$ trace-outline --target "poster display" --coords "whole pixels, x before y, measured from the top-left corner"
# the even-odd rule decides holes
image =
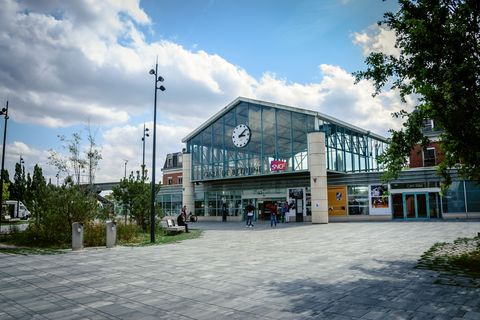
[[[347,186],[328,186],[328,214],[332,216],[345,215],[347,214]]]
[[[382,215],[391,214],[389,189],[388,185],[369,185],[370,195],[370,215]]]

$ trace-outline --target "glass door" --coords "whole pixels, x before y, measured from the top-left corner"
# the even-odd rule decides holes
[[[403,206],[404,218],[408,220],[411,219],[430,219],[430,204],[429,193],[424,192],[422,193],[403,193],[402,198],[403,196]]]
[[[429,193],[428,197],[429,197],[430,218],[440,218],[440,212],[439,197],[439,193],[437,192],[432,192],[434,193]]]
[[[405,194],[403,195],[404,207],[404,218],[407,219],[415,219],[416,217],[415,197],[415,194]]]
[[[429,218],[428,209],[428,205],[427,201],[428,197],[427,194],[416,194],[416,204],[417,214],[417,218],[422,219],[427,219]]]

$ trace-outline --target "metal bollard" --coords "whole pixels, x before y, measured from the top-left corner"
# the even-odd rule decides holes
[[[72,250],[82,250],[83,248],[83,237],[84,229],[83,224],[78,222],[74,222],[72,225]]]
[[[106,224],[106,247],[109,248],[115,247],[116,243],[116,236],[117,238],[116,231],[116,222],[111,221],[107,221]]]

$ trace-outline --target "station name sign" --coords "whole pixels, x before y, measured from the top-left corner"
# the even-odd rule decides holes
[[[208,171],[204,171],[203,174],[203,178],[211,179],[214,178],[237,177],[235,176],[247,176],[261,174],[261,167],[259,166],[254,166],[256,167],[237,168],[233,168],[225,170],[223,169],[216,169]]]

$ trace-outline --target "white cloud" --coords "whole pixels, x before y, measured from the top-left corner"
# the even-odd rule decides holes
[[[363,51],[364,56],[368,56],[371,52],[382,52],[388,55],[392,55],[398,57],[400,54],[400,49],[395,47],[396,38],[395,31],[390,29],[384,25],[373,24],[366,29],[361,32],[357,32],[353,33],[353,42],[356,44],[361,46]]]
[[[403,107],[394,92],[388,91],[375,98],[370,95],[374,90],[371,83],[364,81],[355,86],[353,76],[340,67],[323,64],[319,66],[320,81],[312,83],[292,83],[285,79],[279,79],[273,72],[265,72],[258,80],[239,66],[234,65],[219,55],[197,50],[195,46],[190,50],[170,41],[147,42],[139,26],[149,26],[151,20],[140,7],[138,1],[25,1],[2,0],[0,15],[0,97],[9,97],[13,106],[11,116],[16,122],[38,124],[52,128],[65,127],[84,123],[89,119],[103,128],[101,137],[103,159],[97,174],[97,181],[112,181],[123,177],[124,159],[128,159],[128,171],[140,169],[142,154],[141,140],[143,124],[128,123],[134,117],[151,111],[153,99],[153,78],[147,74],[158,56],[159,72],[165,79],[166,92],[159,92],[158,100],[159,116],[157,139],[158,160],[156,168],[158,178],[166,153],[181,151],[181,139],[215,113],[237,97],[242,96],[316,110],[381,134],[400,125],[389,115]],[[392,32],[381,28],[372,27],[368,30],[355,35],[355,43],[363,46],[365,53],[381,48],[392,50]],[[15,151],[32,152],[31,158],[45,165],[48,152],[33,149],[31,146],[17,144]],[[147,139],[146,153],[147,168],[151,167],[151,139]],[[56,172],[52,169],[47,170],[52,177]]]
[[[143,124],[135,126],[128,125],[111,129],[104,133],[103,137],[104,143],[102,147],[102,154],[103,158],[100,163],[100,167],[96,179],[98,181],[117,181],[124,176],[124,166],[125,160],[128,160],[127,167],[127,175],[132,171],[136,172],[141,170],[143,147],[141,139],[143,135]],[[166,153],[181,151],[183,147],[181,139],[191,131],[191,128],[176,126],[174,130],[171,126],[157,125],[156,142],[156,180],[158,181],[161,174],[160,170],[163,166]],[[153,122],[146,123],[146,127],[150,129],[150,137],[146,137],[145,148],[145,162],[149,177],[151,177],[152,154],[153,140]]]

